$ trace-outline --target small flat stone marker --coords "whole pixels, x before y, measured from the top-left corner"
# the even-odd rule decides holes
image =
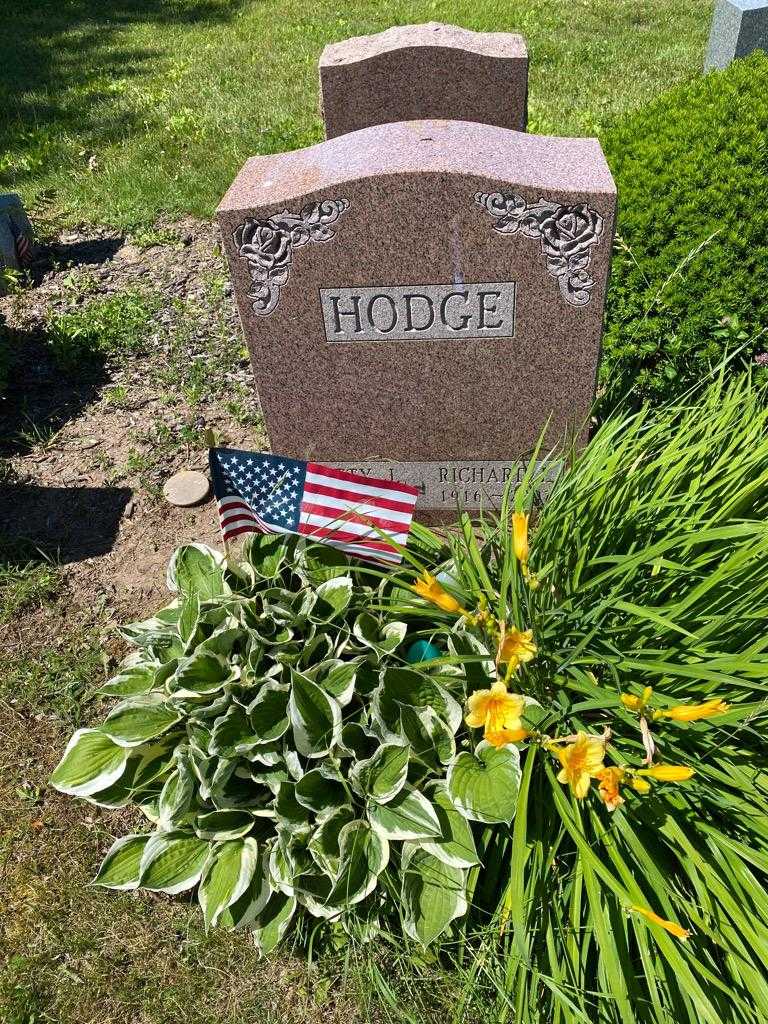
[[[167,480],[163,488],[164,495],[168,502],[176,506],[187,507],[196,505],[204,501],[210,495],[210,484],[208,478],[201,472],[185,470],[177,473]]]
[[[717,0],[715,7],[707,54],[705,61],[705,70],[722,69],[728,66],[734,59],[746,56],[756,49],[768,50],[768,0]]]
[[[218,208],[218,217],[273,452],[413,484],[422,491],[416,511],[497,508],[505,484],[548,427],[544,452],[574,436],[583,443],[594,395],[616,206],[615,186],[597,139],[534,136],[476,122],[423,120],[380,125],[340,136],[306,149],[249,159]]]
[[[449,25],[433,23],[395,27],[374,35],[351,38],[325,47],[319,62],[321,105],[327,139],[373,125],[420,119],[465,120],[525,131],[527,119],[528,54],[523,37],[513,33],[480,33]]]

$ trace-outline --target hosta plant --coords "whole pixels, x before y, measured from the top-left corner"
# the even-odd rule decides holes
[[[99,885],[177,894],[195,887],[206,924],[252,929],[260,949],[271,950],[298,913],[333,922],[364,937],[375,932],[379,918],[400,919],[406,934],[427,945],[466,912],[480,859],[474,836],[488,825],[507,826],[514,814],[520,774],[519,751],[472,739],[462,717],[468,683],[459,665],[411,666],[405,656],[423,634],[454,656],[464,650],[464,620],[435,624],[432,605],[392,582],[383,572],[351,566],[341,553],[287,537],[252,536],[232,569],[217,552],[195,544],[178,549],[169,565],[168,582],[174,600],[149,620],[126,626],[121,634],[135,648],[102,692],[118,700],[101,725],[75,733],[51,779],[55,788],[107,808],[137,804],[148,820],[149,829],[116,840],[95,879]],[[407,601],[408,623],[381,610]]]

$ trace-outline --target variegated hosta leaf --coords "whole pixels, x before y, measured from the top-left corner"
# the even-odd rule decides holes
[[[410,707],[406,705],[401,707],[401,728],[416,756],[435,770],[442,770],[441,766],[449,763],[455,755],[456,749],[454,735],[449,726],[431,706]]]
[[[445,783],[437,780],[429,789],[427,794],[431,801],[440,825],[441,834],[439,838],[425,840],[419,844],[420,848],[447,864],[460,868],[469,868],[479,863],[476,847],[471,827],[466,819],[453,803]]]
[[[378,877],[389,861],[389,845],[387,840],[375,832],[367,822],[356,820],[344,826],[339,835],[339,870],[328,898],[328,903],[335,906],[351,905],[364,899],[376,886]]]
[[[335,877],[339,869],[340,847],[340,835],[343,828],[355,819],[355,811],[351,806],[347,805],[330,812],[319,824],[308,844],[309,851],[315,861],[322,870],[331,876]]]
[[[372,698],[372,713],[374,718],[387,733],[388,738],[396,739],[401,731],[401,708],[429,708],[446,723],[451,733],[455,733],[462,721],[462,709],[460,704],[430,676],[409,669],[387,668],[382,674],[381,682]]]
[[[149,834],[142,835],[128,835],[115,841],[105,857],[93,883],[102,886],[119,890],[135,889],[139,883],[141,862],[145,848],[150,838]]]
[[[175,696],[200,696],[212,693],[222,688],[226,682],[236,675],[225,657],[205,650],[197,650],[192,654],[181,659],[170,685]]]
[[[161,695],[152,695],[142,698],[137,698],[121,703],[109,714],[100,730],[116,743],[126,747],[136,746],[159,737],[180,721],[181,717],[178,711],[164,701]]]
[[[58,765],[51,776],[51,784],[61,792],[77,796],[88,796],[105,790],[116,782],[124,772],[129,754],[128,749],[115,743],[99,729],[80,729],[71,738]]]
[[[410,936],[426,946],[442,934],[453,920],[464,915],[467,909],[465,872],[460,868],[447,864],[419,846],[411,843],[405,843],[402,854],[402,901],[405,930]]]
[[[348,574],[350,562],[341,550],[325,545],[304,541],[298,549],[297,569],[307,581],[316,586],[327,580]]]
[[[466,818],[486,823],[510,823],[514,817],[521,775],[519,750],[511,744],[498,749],[483,741],[477,745],[474,755],[466,750],[459,753],[448,768],[447,781],[448,790],[456,807]]]
[[[336,772],[326,766],[312,769],[305,773],[295,786],[295,797],[298,803],[316,814],[342,806],[347,801],[347,792]]]
[[[285,561],[289,547],[287,539],[284,535],[254,533],[249,536],[244,544],[242,553],[243,559],[253,570],[256,578],[268,580],[274,580],[279,576],[280,570]]]
[[[368,806],[368,816],[373,829],[381,836],[389,840],[410,840],[434,838],[441,835],[440,823],[436,813],[429,800],[416,790],[408,787],[401,791],[386,804],[379,804],[371,801]]]
[[[407,778],[410,746],[402,744],[388,743],[381,745],[372,757],[355,763],[350,772],[350,782],[357,793],[363,797],[370,797],[381,805],[393,799],[400,792]]]
[[[355,692],[355,682],[361,658],[345,662],[338,659],[330,659],[321,663],[305,673],[327,692],[334,697],[342,708],[349,704]]]
[[[310,616],[316,621],[325,623],[335,619],[343,613],[351,602],[353,590],[353,582],[351,576],[338,576],[318,584],[316,591],[317,599]]]
[[[143,854],[140,866],[140,886],[150,890],[174,894],[190,889],[199,882],[211,849],[210,843],[181,832],[161,833],[151,835]]]
[[[254,825],[254,818],[252,814],[244,810],[230,809],[232,810],[218,810],[198,815],[195,820],[194,827],[197,836],[202,839],[219,841],[236,839],[246,836],[252,829]]]
[[[341,728],[341,709],[337,701],[316,684],[300,672],[293,670],[291,674],[291,692],[289,702],[289,715],[292,726],[295,746],[299,753],[307,757],[316,758],[326,755],[339,740]]]
[[[260,691],[248,707],[248,713],[253,733],[263,742],[268,742],[276,740],[283,736],[289,727],[288,709],[289,687],[274,681],[269,681],[261,687]]]
[[[223,911],[237,901],[247,890],[259,865],[258,844],[254,838],[241,838],[227,841],[217,845],[211,855],[203,873],[198,892],[198,898],[203,911],[204,922],[207,929],[215,925]]]
[[[367,612],[363,612],[356,618],[353,628],[353,634],[360,643],[374,651],[379,655],[392,654],[402,641],[408,629],[405,623],[396,621],[387,622],[382,625],[374,616]]]
[[[254,925],[254,941],[257,949],[262,956],[268,955],[275,947],[286,932],[295,911],[297,903],[295,898],[287,896],[282,893],[273,893],[266,905],[257,916]]]
[[[268,868],[269,851],[263,848],[260,852],[259,862],[248,885],[241,896],[220,913],[217,924],[231,930],[239,930],[253,926],[257,916],[266,905],[272,894]]]
[[[166,580],[169,591],[185,596],[196,595],[200,602],[231,592],[223,578],[224,559],[220,553],[202,544],[195,543],[179,547],[172,555],[167,572]]]
[[[136,652],[124,661],[116,674],[99,688],[99,692],[104,695],[120,697],[129,697],[146,694],[154,687],[157,670],[160,666],[158,662],[146,661],[140,652]]]
[[[187,757],[180,756],[176,768],[166,781],[159,796],[158,811],[162,827],[169,830],[180,823],[182,818],[190,811],[193,806],[195,795],[195,780]]]

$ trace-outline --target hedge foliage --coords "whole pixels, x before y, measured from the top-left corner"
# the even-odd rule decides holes
[[[628,393],[634,402],[659,400],[682,393],[719,361],[723,353],[745,345],[733,366],[743,366],[768,348],[768,168],[768,55],[758,52],[747,59],[735,61],[725,71],[710,73],[667,93],[656,102],[621,121],[601,140],[619,190],[618,237],[609,292],[601,378],[604,413]]]

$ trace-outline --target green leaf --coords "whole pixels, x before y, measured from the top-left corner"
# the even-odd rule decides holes
[[[295,898],[287,896],[282,893],[273,893],[266,905],[257,916],[254,928],[254,941],[257,949],[262,956],[268,955],[277,945],[287,929],[295,911],[297,903]]]
[[[251,754],[254,750],[264,745],[264,741],[255,732],[250,718],[241,705],[233,703],[228,709],[226,713],[215,720],[211,737],[209,748],[211,754],[227,758],[234,758]]]
[[[254,838],[234,839],[217,846],[204,871],[198,892],[198,897],[203,913],[206,930],[215,926],[222,912],[238,900],[246,891],[259,864],[258,845]]]
[[[172,556],[167,571],[167,587],[173,592],[178,592],[184,597],[196,596],[201,603],[205,601],[229,593],[229,588],[224,581],[223,576],[224,559],[220,553],[204,545],[195,543],[179,547]]]
[[[116,840],[106,855],[92,884],[94,884],[118,890],[128,890],[135,889],[139,883],[141,860],[147,843],[150,838],[149,834],[142,835],[129,835]]]
[[[141,863],[140,886],[149,890],[175,894],[191,888],[198,883],[210,852],[210,844],[193,836],[178,832],[152,834],[146,846]]]
[[[401,708],[431,708],[433,712],[445,721],[452,733],[456,732],[462,720],[462,710],[460,704],[442,687],[431,677],[414,670],[395,668],[387,668],[382,675],[381,681],[372,698],[372,714],[381,723],[392,739],[397,740],[401,726]]]
[[[350,781],[354,789],[363,797],[370,796],[381,805],[391,800],[400,792],[407,778],[410,747],[406,745],[390,743],[382,745],[370,758],[355,763],[350,773]]]
[[[253,734],[260,738],[262,742],[269,742],[282,737],[289,727],[288,708],[289,688],[274,681],[269,681],[264,684],[256,697],[248,707],[248,712]]]
[[[233,930],[243,929],[253,926],[257,916],[265,907],[272,893],[267,866],[268,856],[268,851],[263,849],[257,866],[249,884],[241,896],[221,912],[217,921],[218,926]]]
[[[349,561],[342,551],[333,547],[306,541],[304,548],[299,550],[298,567],[303,576],[312,584],[316,586],[327,580],[346,575],[349,570]]]
[[[324,766],[308,771],[295,785],[295,798],[301,805],[318,814],[331,808],[336,808],[342,806],[347,798],[346,790],[342,784],[329,769]]]
[[[426,946],[443,933],[452,920],[465,915],[467,908],[464,871],[460,868],[447,864],[422,848],[407,842],[402,849],[402,900],[405,930],[413,938]]]
[[[386,839],[374,832],[368,823],[360,820],[355,820],[344,826],[339,833],[339,870],[327,901],[332,906],[348,906],[359,902],[371,893],[376,886],[378,877],[387,865],[389,858],[389,845]]]
[[[245,810],[231,809],[224,809],[198,815],[194,824],[195,832],[200,839],[219,841],[237,839],[245,836],[254,828],[254,816]]]
[[[284,535],[254,533],[247,538],[242,550],[242,557],[253,569],[257,577],[267,580],[275,580],[279,576],[280,570],[285,561],[288,549],[288,545]]]
[[[447,776],[448,791],[456,807],[466,818],[486,823],[510,823],[514,817],[521,774],[519,750],[512,746],[495,748],[483,740],[477,747],[474,754],[466,751],[459,753],[449,766]]]
[[[189,645],[190,641],[195,637],[198,625],[200,613],[200,600],[198,595],[195,593],[190,595],[184,600],[182,604],[178,622],[178,629],[180,637],[185,645]]]
[[[76,796],[88,796],[107,789],[119,779],[125,770],[129,752],[126,748],[116,744],[99,729],[79,729],[71,738],[58,765],[51,776],[51,784],[61,792]]]
[[[360,661],[343,662],[337,659],[333,659],[315,666],[310,673],[314,681],[329,693],[337,700],[341,707],[345,707],[351,701],[355,691],[355,683]]]
[[[222,688],[231,675],[231,669],[226,659],[220,655],[203,650],[199,650],[189,656],[180,660],[173,681],[174,697],[206,695]]]
[[[389,840],[411,840],[437,837],[441,835],[441,827],[436,813],[429,800],[416,790],[407,788],[400,792],[386,804],[370,803],[368,807],[368,816],[372,826],[379,835]]]
[[[127,747],[136,746],[159,737],[179,721],[182,717],[176,710],[159,698],[146,697],[127,701],[119,705],[109,714],[101,727],[101,731],[119,745]]]
[[[313,858],[320,868],[331,876],[336,876],[339,868],[340,848],[340,836],[342,829],[354,819],[355,813],[351,806],[343,806],[332,812],[321,821],[309,842],[308,847]]]
[[[300,754],[313,758],[325,756],[334,744],[338,742],[341,728],[341,710],[337,701],[302,673],[294,670],[291,675],[292,682],[289,703],[289,715],[293,730],[295,746]]]
[[[393,653],[405,637],[407,630],[407,624],[397,621],[388,621],[382,626],[374,616],[367,612],[363,612],[356,618],[353,629],[354,636],[365,646],[370,648],[380,655]]]
[[[111,678],[98,689],[101,694],[119,697],[128,697],[146,694],[153,688],[159,663],[148,663],[135,659],[132,663],[124,664],[116,675]]]
[[[316,590],[318,600],[313,609],[311,615],[312,619],[319,622],[329,622],[343,613],[351,602],[353,590],[353,579],[349,576],[337,576],[320,584]]]
[[[445,783],[437,780],[431,788],[429,794],[440,825],[441,837],[420,843],[420,848],[447,864],[459,868],[469,868],[479,863],[476,847],[471,827],[465,818],[454,805]]]
[[[177,767],[164,784],[159,798],[158,809],[159,817],[163,827],[170,830],[186,814],[190,811],[194,800],[194,779],[187,757],[180,758]]]

